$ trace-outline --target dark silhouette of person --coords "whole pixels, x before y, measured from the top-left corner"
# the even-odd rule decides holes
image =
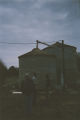
[[[25,105],[26,109],[25,107],[26,111],[27,116],[30,116],[32,113],[32,107],[33,95],[35,90],[35,86],[33,81],[31,77],[30,77],[28,73],[27,75],[26,73],[25,78],[22,83],[22,92],[24,93],[25,97]]]
[[[36,84],[37,76],[35,72],[34,71],[32,78],[33,81],[35,85],[35,88],[33,96],[33,106],[36,106],[37,101],[37,97]]]

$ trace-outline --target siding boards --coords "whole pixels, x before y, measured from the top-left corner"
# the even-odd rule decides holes
[[[52,81],[52,86],[55,87],[57,85],[61,85],[61,78],[63,62],[62,57],[62,48],[61,46],[53,45],[53,46],[45,48],[46,49],[41,50],[41,51],[46,53],[47,55],[48,53],[48,56],[43,54],[31,55],[27,55],[27,53],[24,57],[20,57],[19,60],[19,65],[20,71],[19,69],[20,75],[20,80],[24,79],[25,73],[28,72],[36,72],[37,74],[38,80],[36,82],[38,86],[39,87],[44,88],[45,86],[45,79],[46,73],[49,73],[51,81]],[[77,61],[77,56],[76,49],[75,47],[71,47],[68,45],[64,45],[64,68],[65,78],[66,84],[68,84],[75,83],[78,75],[76,74],[78,74]],[[55,57],[51,56],[53,55],[57,56]]]
[[[56,86],[56,58],[54,56],[50,55],[49,56],[45,55],[31,55],[33,56],[29,55],[31,56],[26,56],[19,59],[20,72],[19,70],[20,74],[20,80],[23,80],[25,75],[25,73],[30,72],[28,73],[36,72],[37,74],[37,79],[36,83],[38,88],[40,88],[44,89],[45,87],[46,78],[46,74],[49,74],[50,79],[51,83],[52,88],[53,87]]]
[[[65,80],[67,84],[68,82],[68,84],[72,82],[72,83],[76,82],[77,76],[78,76],[77,73],[78,75],[77,61],[77,57],[76,48],[72,47],[68,46],[70,47],[67,46],[64,46],[64,68],[65,72],[64,70],[65,74]],[[48,53],[48,54],[52,54],[56,55],[57,63],[57,79],[59,85],[61,82],[62,65],[63,63],[62,56],[62,47],[59,47],[55,45],[55,46],[44,49],[42,50],[44,51]]]

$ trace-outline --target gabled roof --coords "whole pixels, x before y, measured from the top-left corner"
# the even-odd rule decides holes
[[[29,52],[22,55],[17,58],[19,58],[27,56],[33,56],[40,55],[44,55],[48,56],[48,54],[38,48],[33,48],[35,49],[31,49],[33,50]],[[55,57],[57,56],[53,55],[51,56]],[[50,56],[50,55],[49,54],[49,56]]]
[[[47,53],[43,51],[49,48],[54,48],[56,46],[60,48],[62,47],[62,44],[58,42],[56,42],[56,43],[49,46],[41,50],[38,48],[31,49],[33,50],[29,52],[22,55],[17,58],[19,58],[27,56],[33,56],[40,55],[44,55],[51,56]],[[76,49],[76,47],[70,45],[64,44],[64,47],[70,47]],[[56,57],[57,56],[52,54],[52,56]]]
[[[62,43],[57,42],[54,44],[50,45],[50,46],[43,49],[44,50],[50,48],[54,48],[56,46],[60,48],[62,47],[62,44]],[[70,45],[64,44],[63,46],[66,47],[68,47],[76,49],[76,47]]]

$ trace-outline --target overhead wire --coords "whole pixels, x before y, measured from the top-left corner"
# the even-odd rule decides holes
[[[0,44],[36,44],[36,42],[4,42],[0,41]],[[47,43],[51,43],[60,41],[62,40],[60,40],[56,41],[46,42]]]
[[[36,44],[36,42],[4,42],[0,41],[0,45],[25,45]],[[78,47],[79,45],[80,47],[80,42],[78,41],[74,41],[70,40],[68,40],[73,42],[70,44],[70,45]],[[50,42],[47,41],[46,43],[50,43],[50,45],[56,43],[56,42],[60,42],[60,44],[62,40],[59,40],[55,41],[48,41]],[[65,44],[65,43],[64,42],[64,44]]]
[[[37,44],[35,43],[27,43],[29,42],[25,43],[27,42],[22,43],[18,42],[0,42],[0,44]]]

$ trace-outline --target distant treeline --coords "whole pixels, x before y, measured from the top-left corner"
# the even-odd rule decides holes
[[[17,68],[13,66],[12,66],[9,68],[7,68],[5,64],[0,60],[0,86],[4,85],[5,84],[5,80],[8,78],[13,77],[18,77],[19,75],[19,68]]]

